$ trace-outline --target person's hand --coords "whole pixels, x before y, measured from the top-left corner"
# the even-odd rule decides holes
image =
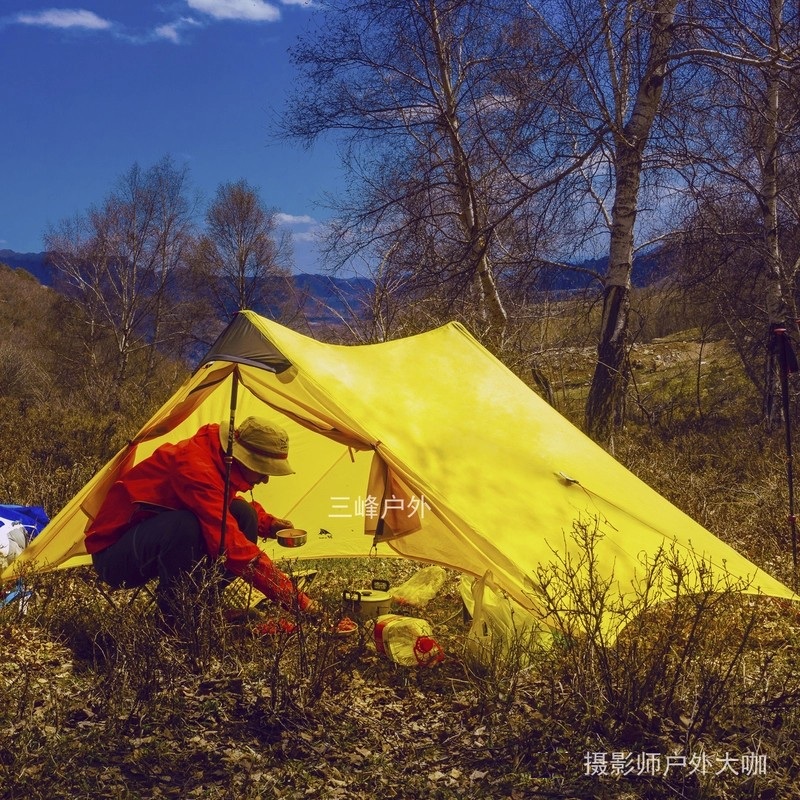
[[[270,538],[276,538],[278,531],[293,528],[294,526],[290,520],[277,518],[273,518],[269,528]]]
[[[298,604],[303,614],[311,618],[318,619],[324,615],[324,609],[318,601],[312,599],[303,592],[298,592]]]
[[[293,527],[291,521],[277,518],[267,513],[261,504],[254,500],[250,503],[256,513],[257,519],[257,533],[260,538],[265,539],[275,539],[279,530],[287,529]]]

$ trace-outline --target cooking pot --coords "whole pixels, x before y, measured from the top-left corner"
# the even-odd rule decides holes
[[[299,547],[305,544],[307,540],[307,531],[300,529],[283,529],[278,531],[276,535],[277,541],[280,546],[291,548],[295,547]]]
[[[389,613],[392,602],[392,595],[388,592],[389,584],[387,580],[373,579],[370,589],[343,590],[343,602],[345,609],[345,613],[363,623],[367,620],[374,619],[380,615]]]

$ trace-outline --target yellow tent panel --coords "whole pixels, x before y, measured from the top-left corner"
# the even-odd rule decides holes
[[[236,420],[254,413],[280,418],[289,432],[294,475],[275,479],[254,494],[267,509],[309,531],[309,544],[291,554],[306,558],[369,555],[378,539],[378,552],[447,566],[478,577],[491,571],[494,583],[525,609],[536,610],[537,568],[574,547],[569,535],[577,520],[591,520],[604,532],[598,551],[602,569],[615,578],[620,595],[629,590],[643,563],[666,545],[701,556],[716,573],[750,581],[750,591],[789,598],[794,594],[643,483],[542,400],[455,322],[418,336],[373,345],[344,346],[321,343],[247,311],[239,313],[211,350],[201,366],[140,431],[136,438],[76,495],[5,574],[6,578],[27,561],[44,570],[87,563],[82,539],[86,527],[116,476],[163,444],[189,437],[202,424],[228,419],[233,379],[237,381]],[[286,552],[270,552],[277,560]]]

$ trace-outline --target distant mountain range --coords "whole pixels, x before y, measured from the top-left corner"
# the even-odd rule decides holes
[[[0,262],[17,269],[24,269],[35,277],[44,285],[50,286],[53,282],[53,270],[46,263],[46,253],[19,253],[6,249],[0,249]]]
[[[292,287],[276,287],[278,297],[291,290],[299,300],[305,317],[312,324],[337,323],[341,317],[350,318],[353,312],[360,308],[371,292],[372,282],[366,278],[337,278],[319,274],[301,273],[292,276]],[[599,274],[605,274],[607,259],[585,260],[574,273],[555,268],[543,272],[538,282],[538,290],[543,291],[569,292],[586,288],[591,284],[590,271]],[[23,269],[35,277],[44,286],[54,285],[55,272],[47,262],[47,253],[20,253],[3,248],[0,252],[0,261],[16,269]],[[663,261],[657,252],[636,257],[633,272],[633,285],[638,286],[649,285],[663,277]]]
[[[372,282],[365,278],[337,278],[319,274],[301,273],[292,276],[292,286],[287,288],[284,283],[276,287],[276,296],[285,297],[289,291],[293,292],[302,307],[305,318],[312,324],[337,323],[340,319],[339,315],[347,319],[360,307],[372,288]],[[47,262],[47,253],[20,253],[3,248],[0,252],[0,262],[13,268],[25,270],[37,279],[42,285],[53,286],[56,277],[55,271]]]

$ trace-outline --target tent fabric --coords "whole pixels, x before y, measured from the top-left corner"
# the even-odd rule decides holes
[[[383,554],[398,555],[480,576],[491,570],[494,584],[522,607],[538,613],[539,568],[565,557],[581,557],[570,535],[577,520],[589,521],[603,531],[596,550],[601,571],[613,579],[620,595],[630,592],[643,565],[667,545],[701,560],[716,573],[750,582],[748,591],[792,599],[792,592],[672,505],[566,420],[485,349],[457,322],[405,339],[367,345],[333,345],[311,339],[249,311],[240,312],[200,367],[145,425],[129,445],[121,451],[63,509],[3,577],[8,577],[23,563],[34,561],[39,569],[61,568],[88,562],[83,545],[83,533],[114,479],[163,443],[187,438],[204,423],[228,419],[233,373],[238,377],[236,420],[255,414],[278,417],[289,433],[294,475],[277,478],[255,489],[254,496],[267,510],[309,531],[308,545],[290,552],[292,559]],[[265,547],[274,559],[285,558],[287,552],[268,542]]]

